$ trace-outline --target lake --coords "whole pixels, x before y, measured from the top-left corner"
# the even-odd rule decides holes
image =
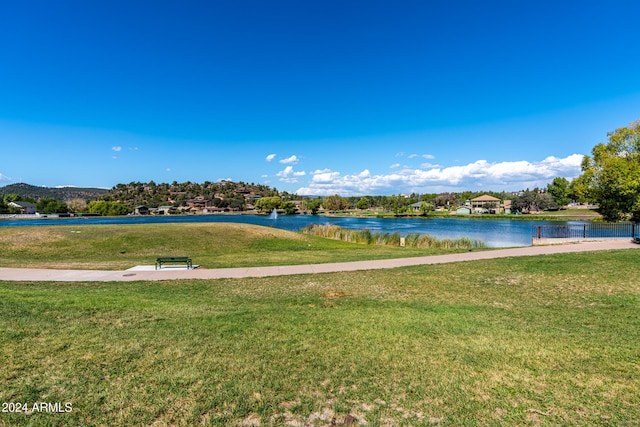
[[[373,232],[399,232],[402,237],[410,233],[430,234],[440,239],[465,237],[482,241],[489,247],[495,248],[519,246],[530,246],[532,242],[532,228],[537,225],[556,224],[583,224],[579,221],[560,222],[556,221],[498,220],[489,220],[469,218],[374,218],[334,217],[319,215],[281,215],[276,219],[271,219],[267,216],[257,215],[194,215],[190,216],[148,216],[100,217],[13,220],[7,219],[0,220],[0,226],[76,225],[87,224],[132,224],[202,222],[226,222],[245,223],[278,228],[296,232],[310,224],[329,224],[351,229],[362,229],[367,228]]]

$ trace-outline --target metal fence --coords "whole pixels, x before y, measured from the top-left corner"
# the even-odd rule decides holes
[[[561,239],[572,240],[589,240],[627,238],[632,238],[637,237],[640,232],[640,223],[623,222],[621,223],[593,223],[575,224],[541,225],[533,226],[532,235],[533,240]]]

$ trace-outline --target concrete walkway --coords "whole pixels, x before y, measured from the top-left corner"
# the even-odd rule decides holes
[[[99,282],[118,281],[196,279],[208,279],[262,277],[286,275],[323,273],[364,270],[385,269],[421,265],[458,262],[499,258],[529,256],[576,252],[624,249],[640,249],[640,246],[626,239],[595,242],[585,242],[572,244],[548,246],[535,246],[431,256],[380,260],[289,266],[255,267],[204,269],[164,268],[160,270],[134,269],[123,271],[35,269],[0,268],[0,280],[11,281],[43,281],[80,282],[95,281]]]

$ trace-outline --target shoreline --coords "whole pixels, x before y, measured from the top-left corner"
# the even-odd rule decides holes
[[[411,214],[398,215],[391,213],[380,213],[364,214],[353,211],[341,213],[319,213],[315,215],[307,213],[299,213],[291,215],[278,214],[284,216],[309,216],[339,218],[382,219],[407,219],[428,220],[432,219],[483,220],[540,221],[569,221],[600,222],[602,217],[591,214],[549,214],[545,215],[529,214],[512,214],[508,215],[488,214],[459,215],[453,214],[433,214],[429,215]],[[268,217],[269,213],[241,211],[242,212],[224,212],[170,215],[131,215],[109,216],[78,214],[79,215],[59,214],[0,214],[0,223],[4,220],[23,220],[27,221],[40,220],[64,220],[98,218],[107,219],[140,218],[170,218],[231,216],[245,216]]]

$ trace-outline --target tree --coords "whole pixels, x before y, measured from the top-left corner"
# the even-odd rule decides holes
[[[547,193],[541,193],[537,188],[532,191],[528,189],[512,199],[511,208],[513,212],[526,213],[541,211],[548,209],[555,206],[552,197]]]
[[[297,208],[296,204],[290,201],[288,201],[283,203],[282,207],[285,212],[286,215],[292,215],[297,213]]]
[[[570,193],[570,182],[566,178],[560,177],[556,177],[551,183],[547,185],[547,190],[550,195],[558,208],[565,207],[570,201],[569,195]]]
[[[580,203],[584,203],[588,201],[589,188],[588,183],[585,178],[585,175],[581,175],[571,181],[569,188],[569,197],[576,202]]]
[[[91,213],[95,213],[99,214],[103,216],[112,216],[125,215],[129,214],[131,210],[128,206],[121,203],[109,201],[100,200],[98,201],[91,201],[87,206],[87,211]]]
[[[254,205],[256,209],[260,211],[264,211],[269,212],[280,207],[282,203],[282,199],[277,196],[272,197],[263,197],[256,201]]]
[[[333,212],[346,209],[348,205],[346,200],[337,194],[325,199],[324,205],[326,209]]]
[[[356,208],[362,210],[368,209],[371,205],[371,202],[369,198],[367,197],[362,197],[364,198],[360,198],[356,204]]]
[[[425,202],[427,201],[422,201],[419,209],[421,213],[422,216],[427,216],[429,212],[433,211],[433,205],[430,203]]]
[[[5,194],[3,198],[5,202],[7,204],[11,202],[20,201],[21,199],[21,198],[18,194],[12,193],[8,194]]]
[[[84,199],[76,198],[75,198],[68,201],[67,200],[67,205],[70,211],[75,213],[82,212],[85,208],[86,210],[87,203]]]
[[[606,221],[619,221],[630,217],[635,222],[640,221],[640,119],[626,127],[619,128],[612,132],[608,133],[608,143],[600,143],[593,148],[591,156],[585,156],[582,165],[583,174],[581,178],[587,183],[590,198],[599,205],[599,211]]]
[[[317,215],[320,207],[321,205],[321,200],[319,199],[311,199],[306,202],[307,208],[307,209],[311,211],[312,215]]]
[[[67,204],[63,202],[52,198],[44,198],[37,201],[36,208],[39,213],[46,214],[67,213],[68,209]]]

